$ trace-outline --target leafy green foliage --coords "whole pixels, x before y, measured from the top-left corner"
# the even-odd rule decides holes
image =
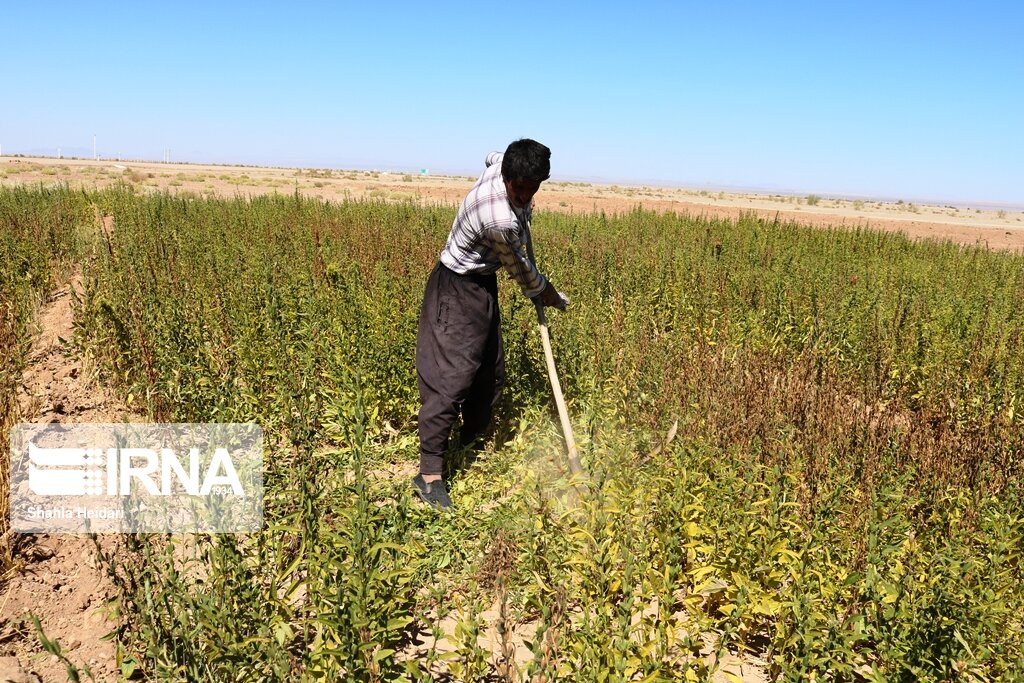
[[[114,232],[95,248],[77,324],[77,340],[122,392],[158,418],[185,421],[258,421],[266,434],[266,529],[246,539],[139,537],[118,564],[131,619],[120,637],[147,673],[160,678],[426,680],[440,671],[465,681],[512,670],[531,680],[709,680],[730,656],[757,657],[774,680],[1010,680],[1024,668],[1021,471],[1024,376],[1020,314],[1024,288],[1022,257],[862,230],[817,230],[745,216],[730,222],[635,211],[621,216],[538,214],[535,229],[542,269],[574,299],[571,311],[552,320],[556,356],[591,477],[579,499],[565,485],[532,304],[503,284],[502,299],[509,378],[494,439],[485,453],[451,481],[457,510],[440,514],[411,503],[407,475],[416,459],[414,347],[421,290],[453,218],[453,207],[357,202],[331,204],[296,196],[225,200],[140,195],[126,188],[89,197],[114,219]],[[524,658],[509,668],[488,645],[499,620],[504,653],[521,641]],[[662,444],[664,427],[678,421],[676,440]]]
[[[12,565],[12,538],[9,532],[9,511],[10,429],[18,420],[18,389],[31,341],[31,318],[40,302],[67,274],[67,269],[78,254],[82,232],[90,227],[93,221],[93,213],[87,197],[64,188],[0,188],[0,510],[5,511],[0,516],[0,579]]]

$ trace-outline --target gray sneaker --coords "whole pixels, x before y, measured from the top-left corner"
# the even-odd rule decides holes
[[[449,509],[454,506],[449,496],[443,479],[431,482],[425,482],[421,474],[412,479],[415,491],[424,502],[440,509]]]

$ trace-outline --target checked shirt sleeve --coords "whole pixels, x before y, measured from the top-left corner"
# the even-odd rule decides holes
[[[491,248],[500,260],[503,267],[520,286],[525,296],[531,298],[541,293],[547,285],[547,280],[537,269],[534,263],[528,258],[525,245],[522,240],[518,231],[505,227],[489,227],[484,230]]]

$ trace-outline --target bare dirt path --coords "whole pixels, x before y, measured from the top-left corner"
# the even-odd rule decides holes
[[[86,666],[97,681],[118,681],[113,643],[101,639],[116,627],[116,591],[98,559],[96,541],[86,535],[44,534],[25,538],[17,558],[22,564],[21,570],[6,585],[0,586],[0,682],[67,681],[66,663],[43,650],[29,614],[37,617],[47,638],[58,641],[65,656],[84,672]],[[87,423],[120,422],[130,415],[105,389],[90,379],[73,352],[71,341],[73,333],[72,291],[81,291],[81,274],[76,272],[67,284],[55,291],[41,309],[36,320],[39,331],[33,341],[18,398],[23,423]],[[105,548],[112,541],[100,537]]]

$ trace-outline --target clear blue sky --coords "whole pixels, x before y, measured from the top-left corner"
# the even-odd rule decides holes
[[[553,149],[553,173],[556,177],[721,186],[750,186],[791,191],[1024,204],[1024,2],[1002,2],[604,2],[432,3],[422,2],[183,2],[163,3],[5,2],[0,20],[4,74],[0,79],[0,145],[4,153],[91,154],[94,133],[100,155],[160,160],[169,148],[173,159],[185,161],[479,173],[485,153],[527,135]]]

